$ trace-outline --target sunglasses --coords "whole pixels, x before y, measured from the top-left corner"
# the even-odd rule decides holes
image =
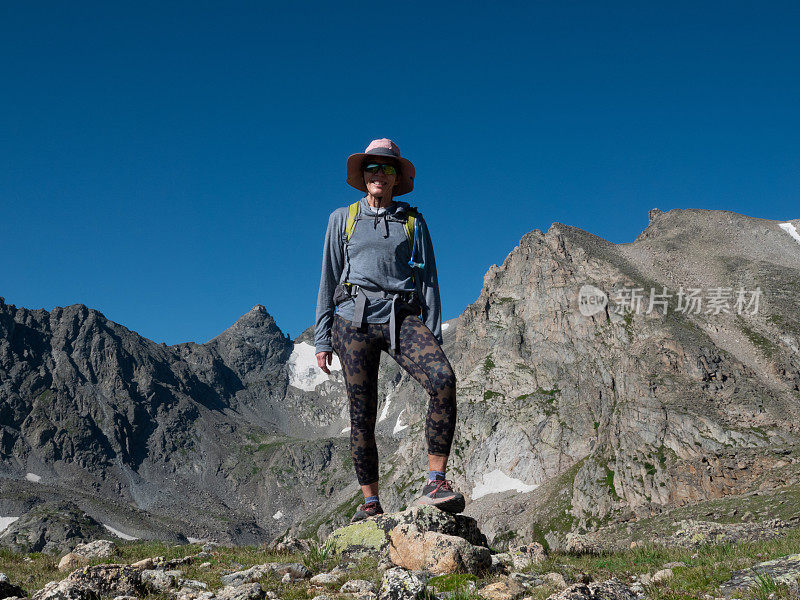
[[[369,164],[364,167],[364,169],[367,173],[374,174],[381,170],[384,174],[389,175],[393,175],[397,174],[397,170],[395,166],[388,164]]]

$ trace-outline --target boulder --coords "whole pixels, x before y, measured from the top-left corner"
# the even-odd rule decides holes
[[[93,539],[101,538],[109,532],[99,523],[74,503],[66,501],[47,501],[37,505],[7,527],[0,539],[0,545],[19,553],[40,552],[54,554],[63,554],[71,551],[77,543]]]
[[[426,586],[422,579],[410,572],[398,567],[394,567],[385,571],[381,583],[378,595],[378,600],[414,600],[422,596]]]
[[[30,600],[95,600],[101,597],[122,595],[141,596],[147,593],[147,588],[141,580],[141,571],[129,565],[123,564],[100,564],[81,568],[74,571],[63,580],[59,582],[51,582],[32,596]]]
[[[309,579],[309,583],[315,585],[320,586],[328,584],[333,584],[337,583],[339,579],[339,575],[332,573],[320,573],[313,576]]]
[[[375,586],[371,581],[355,579],[356,580],[349,580],[342,585],[339,591],[340,593],[363,594],[375,592]]]
[[[494,582],[485,586],[478,591],[479,595],[487,600],[514,600],[523,596],[525,592],[525,588],[517,582],[512,580]]]
[[[221,583],[225,586],[237,587],[247,583],[252,583],[256,582],[265,575],[273,571],[273,567],[272,563],[266,563],[255,565],[247,569],[220,576]]]
[[[798,581],[800,581],[800,553],[799,553],[760,563],[749,568],[733,572],[731,579],[720,585],[720,591],[725,597],[730,598],[737,595],[746,595],[751,588],[756,588],[759,584],[758,577],[765,577],[788,586],[791,593],[800,595],[800,589],[798,589]]]
[[[64,555],[60,560],[57,567],[59,571],[71,571],[82,566],[88,565],[90,562],[89,558],[81,554],[71,552]]]
[[[412,524],[421,532],[430,531],[463,538],[473,545],[489,548],[486,537],[479,529],[475,519],[462,515],[453,515],[431,506],[414,506],[403,511],[375,516],[335,530],[328,537],[336,551],[342,553],[343,558],[359,558],[365,556],[386,557],[389,549],[389,533],[397,526],[403,524]]]
[[[133,563],[130,565],[137,568],[146,569],[150,569],[154,566],[154,562],[152,557],[149,557]]]
[[[563,589],[567,587],[567,583],[564,577],[561,573],[553,572],[549,572],[543,575],[543,581],[551,585],[560,589]]]
[[[652,579],[652,583],[658,583],[666,581],[673,577],[673,572],[671,568],[666,568],[658,571],[653,574]]]
[[[142,583],[153,592],[167,592],[175,588],[179,587],[182,581],[183,572],[176,570],[168,570],[155,569],[151,570],[143,570],[140,575]]]
[[[101,539],[90,542],[80,544],[73,549],[73,553],[79,554],[88,558],[108,558],[118,554],[118,546],[112,541],[104,539]]]
[[[263,563],[249,568],[225,575],[220,577],[221,582],[225,585],[236,586],[246,583],[252,583],[257,581],[262,577],[268,574],[276,575],[282,577],[288,575],[288,582],[311,577],[311,571],[304,565],[297,563]]]
[[[517,570],[524,570],[532,565],[541,563],[546,557],[546,552],[542,544],[536,542],[532,542],[524,545],[511,547],[508,552],[513,568]]]
[[[574,584],[561,591],[549,596],[547,600],[636,600],[636,595],[621,581],[615,578],[601,582],[595,582],[587,584],[581,583]]]
[[[238,586],[226,586],[216,591],[216,598],[223,600],[261,600],[265,595],[264,591],[259,583],[246,583]]]
[[[464,571],[471,573],[481,573],[491,567],[491,555],[488,548],[472,545],[465,539],[457,536],[444,534],[434,531],[420,531],[414,524],[402,524],[395,527],[390,533],[389,558],[395,565],[410,570],[426,570],[436,574],[443,574]]]
[[[526,590],[543,585],[545,582],[542,576],[534,574],[526,573],[512,572],[508,577],[509,581],[521,586]],[[566,587],[565,583],[561,588]]]
[[[267,549],[276,552],[292,553],[297,552],[307,553],[311,548],[311,544],[308,540],[296,538],[289,536],[284,539],[279,541],[277,540],[268,545],[267,544]]]

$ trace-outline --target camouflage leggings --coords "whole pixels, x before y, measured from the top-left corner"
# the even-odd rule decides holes
[[[378,481],[378,454],[374,434],[378,403],[378,371],[381,350],[389,352],[390,331],[388,323],[365,323],[359,328],[335,313],[331,333],[332,345],[341,362],[350,404],[350,447],[359,485],[366,485]],[[430,397],[426,419],[426,437],[429,454],[448,456],[454,435],[456,415],[456,379],[451,365],[432,333],[417,315],[406,315],[400,322],[398,336],[398,354],[392,358],[425,388]]]

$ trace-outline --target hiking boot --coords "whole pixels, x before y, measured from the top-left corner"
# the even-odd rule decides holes
[[[453,490],[450,480],[443,479],[441,480],[428,480],[422,491],[422,496],[414,503],[418,505],[432,505],[446,512],[455,514],[463,511],[465,507],[465,500],[463,495]]]
[[[355,522],[384,513],[379,501],[375,502],[372,502],[361,505],[351,519],[351,523]]]

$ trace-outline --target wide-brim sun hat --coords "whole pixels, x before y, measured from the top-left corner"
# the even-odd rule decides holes
[[[394,186],[393,198],[411,192],[414,186],[415,167],[408,159],[403,158],[397,145],[388,138],[372,140],[363,153],[352,154],[348,157],[346,165],[347,173],[347,183],[360,191],[367,192],[363,174],[363,167],[366,161],[372,158],[393,158],[400,170],[400,179]]]

